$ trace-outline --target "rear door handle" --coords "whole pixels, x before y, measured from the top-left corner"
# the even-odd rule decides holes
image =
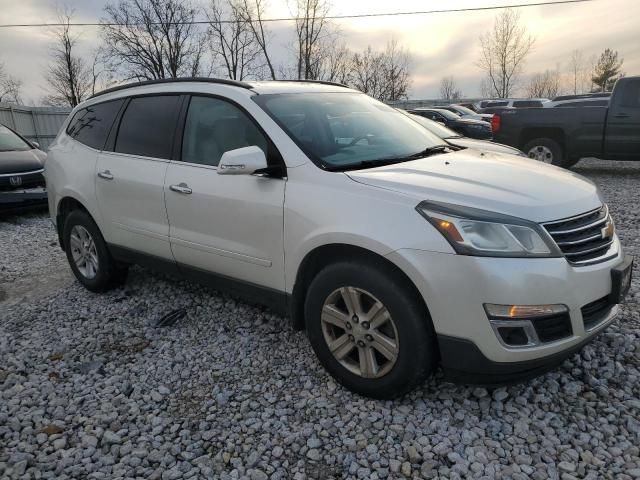
[[[629,118],[630,116],[629,114],[625,113],[620,113],[615,115],[616,118]]]
[[[185,183],[181,183],[177,185],[170,185],[170,190],[179,193],[186,194],[190,194],[192,193],[192,189],[188,187],[189,186]]]
[[[98,172],[97,176],[101,178],[107,180],[113,180],[114,178],[114,177],[109,170],[104,170],[106,171]]]

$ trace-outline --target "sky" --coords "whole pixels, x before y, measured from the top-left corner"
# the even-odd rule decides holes
[[[465,97],[478,97],[483,74],[476,64],[480,55],[480,36],[491,28],[495,17],[500,10],[488,11],[441,13],[421,15],[352,19],[334,21],[349,48],[356,51],[370,46],[382,50],[390,39],[394,38],[409,51],[411,59],[410,70],[412,81],[409,97],[415,99],[438,98],[440,80],[452,75]],[[521,22],[535,38],[535,45],[524,66],[523,84],[528,76],[551,68],[568,73],[568,59],[573,49],[583,50],[586,58],[599,54],[606,48],[616,49],[624,60],[623,70],[629,75],[640,74],[640,0],[594,0],[584,3],[520,8]],[[0,28],[0,60],[7,71],[23,82],[22,96],[25,103],[37,105],[46,94],[46,74],[52,41],[50,28],[17,28]],[[449,0],[445,2],[432,0],[332,0],[331,15],[342,15],[480,7],[536,2],[540,0]],[[56,21],[56,7],[60,2],[53,0],[0,0],[0,24],[17,23],[46,23]],[[282,65],[292,62],[293,22],[269,23],[273,35],[271,51],[276,63]],[[103,16],[103,8],[110,0],[68,0],[64,3],[75,10],[74,22],[96,22]],[[78,27],[80,53],[87,54],[100,44],[99,27]],[[292,16],[286,0],[270,0],[266,17],[276,18]],[[207,0],[193,0],[205,4]]]

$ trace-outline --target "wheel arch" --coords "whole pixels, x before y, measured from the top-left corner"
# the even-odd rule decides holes
[[[315,247],[305,255],[298,267],[290,299],[291,322],[295,330],[304,330],[304,305],[308,288],[312,280],[321,270],[327,266],[341,261],[354,260],[374,265],[394,275],[398,281],[402,282],[424,311],[430,322],[430,315],[428,307],[418,288],[410,278],[399,266],[380,254],[360,246],[343,243],[332,243]]]
[[[81,210],[85,212],[95,221],[95,217],[86,206],[84,201],[79,200],[75,195],[67,194],[60,198],[56,206],[56,229],[57,231],[59,244],[62,250],[65,251],[65,247],[63,239],[63,234],[64,222],[67,216],[74,210]]]

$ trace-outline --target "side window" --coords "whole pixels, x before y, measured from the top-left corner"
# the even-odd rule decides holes
[[[624,87],[621,98],[620,105],[624,107],[640,108],[640,80],[630,80]]]
[[[191,98],[186,118],[182,146],[182,161],[192,163],[214,166],[218,165],[223,154],[228,151],[249,146],[257,146],[263,150],[267,156],[268,150],[268,141],[247,114],[229,102],[216,98],[195,96]]]
[[[486,106],[488,108],[494,107],[498,107],[507,106],[509,102],[505,101],[495,101],[493,102],[488,102]]]
[[[108,102],[92,105],[76,112],[67,129],[67,134],[76,140],[91,147],[99,150],[103,149],[112,124],[124,100],[116,100]]]
[[[178,102],[180,97],[176,95],[167,95],[163,96],[149,96],[132,98],[123,115],[120,124],[115,145],[115,151],[120,153],[131,154],[164,159],[170,159],[176,121],[176,114]]]
[[[522,101],[514,101],[512,105],[516,108],[527,108],[538,107],[542,107],[542,103],[541,101],[529,100],[526,100]]]

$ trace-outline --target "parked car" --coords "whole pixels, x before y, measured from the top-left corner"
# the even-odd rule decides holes
[[[476,106],[472,103],[459,103],[458,105],[465,107],[469,109],[474,112],[476,112]]]
[[[494,109],[515,108],[538,108],[543,106],[543,104],[549,101],[549,99],[543,98],[532,98],[528,99],[508,99],[484,100],[478,103],[477,113],[495,113]]]
[[[490,123],[478,120],[461,118],[460,116],[447,110],[435,108],[417,108],[409,111],[410,113],[424,117],[435,121],[441,123],[447,127],[467,137],[477,139],[491,139],[492,135]]]
[[[553,366],[582,347],[612,322],[630,285],[632,259],[624,255],[611,217],[595,184],[568,171],[509,155],[484,155],[471,149],[455,150],[407,116],[359,92],[337,84],[305,82],[243,82],[209,79],[176,79],[120,86],[100,93],[75,108],[53,144],[45,167],[51,214],[75,277],[87,289],[100,292],[124,283],[130,263],[140,263],[248,296],[289,314],[293,327],[304,329],[321,363],[337,380],[355,392],[377,398],[392,398],[417,386],[441,363],[451,377],[493,384],[533,375]]]
[[[492,114],[481,114],[460,105],[450,104],[452,105],[446,105],[434,106],[434,108],[448,110],[454,113],[463,118],[467,118],[476,120],[480,120],[490,122],[492,117]]]
[[[27,140],[8,127],[0,124],[0,212],[47,204],[47,196],[43,171],[46,154],[40,150],[38,144]]]
[[[485,152],[512,154],[527,157],[524,153],[517,149],[509,146],[500,144],[490,141],[473,139],[465,137],[439,123],[424,117],[418,115],[407,113],[407,115],[432,133],[443,139],[448,143],[455,146],[465,148],[470,148]]]
[[[596,108],[577,107],[524,109],[505,111],[495,115],[492,122],[495,140],[523,150],[529,157],[559,166],[568,168],[584,157],[595,157],[614,160],[636,160],[640,158],[640,76],[621,78],[616,84],[608,106]]]

